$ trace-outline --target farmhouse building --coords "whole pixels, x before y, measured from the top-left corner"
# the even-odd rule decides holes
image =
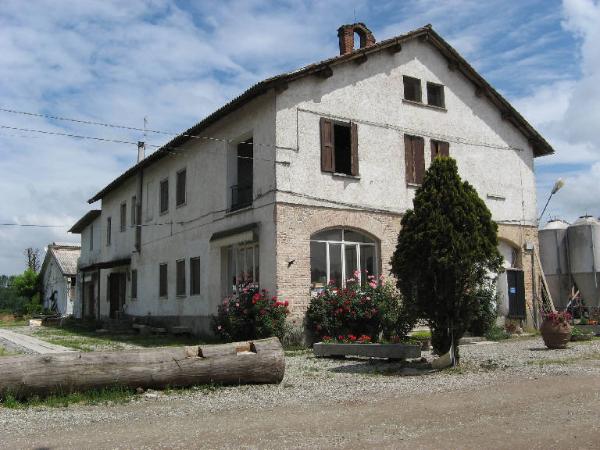
[[[446,154],[456,159],[462,178],[468,180],[486,203],[499,226],[500,246],[508,271],[501,275],[502,315],[530,322],[535,286],[531,252],[537,245],[534,159],[554,151],[524,118],[429,26],[378,43],[363,23],[342,26],[338,31],[340,54],[330,59],[262,81],[130,168],[91,198],[88,203],[101,202],[101,208],[85,215],[70,231],[83,235],[79,267],[83,317],[134,317],[191,327],[196,332],[207,331],[218,304],[242,283],[255,283],[289,301],[293,318],[301,318],[313,294],[330,281],[342,286],[355,269],[387,276],[402,218],[434,157]],[[354,48],[354,35],[359,36],[360,48]]]
[[[77,265],[80,254],[80,245],[53,243],[48,245],[40,273],[40,278],[42,286],[42,303],[44,308],[57,313],[63,316],[71,315],[74,311],[74,307],[77,303],[76,279],[77,273]]]

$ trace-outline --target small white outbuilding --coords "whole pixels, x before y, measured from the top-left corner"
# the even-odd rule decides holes
[[[65,244],[53,243],[48,246],[46,254],[41,268],[40,277],[42,285],[43,307],[64,316],[73,314],[73,308],[76,298],[76,287],[77,265],[81,249],[80,245],[74,244]]]

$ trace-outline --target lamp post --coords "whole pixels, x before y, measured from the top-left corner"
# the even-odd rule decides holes
[[[538,219],[538,223],[540,222],[553,195],[557,192],[563,187],[565,183],[563,179],[559,178],[555,183],[551,192],[543,209]]]

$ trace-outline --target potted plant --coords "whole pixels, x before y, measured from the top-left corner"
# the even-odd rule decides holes
[[[563,312],[552,312],[545,315],[544,320],[540,328],[541,335],[546,346],[550,349],[565,349],[571,337],[571,327],[569,323],[571,316],[567,311]]]

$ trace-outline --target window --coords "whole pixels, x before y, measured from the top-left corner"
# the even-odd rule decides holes
[[[124,201],[120,206],[120,231],[123,232],[126,230],[126,204]]]
[[[247,244],[230,246],[224,249],[226,260],[226,264],[227,288],[225,294],[230,295],[238,291],[240,288],[250,286],[259,287],[259,245],[256,243]]]
[[[431,160],[433,161],[436,157],[441,156],[448,157],[449,155],[449,144],[450,143],[441,141],[431,140]]]
[[[164,214],[168,212],[169,206],[169,187],[168,178],[160,182],[160,187],[159,208],[160,214]]]
[[[168,267],[167,263],[163,263],[159,265],[159,297],[167,297],[168,293],[167,277],[168,275]]]
[[[327,172],[358,176],[359,172],[358,145],[357,124],[352,122],[339,122],[324,118],[320,118],[321,148],[321,170]]]
[[[190,259],[190,295],[200,295],[200,257],[195,257]]]
[[[311,283],[312,289],[323,289],[328,283],[340,287],[344,287],[348,279],[353,278],[356,270],[358,273],[358,281],[363,284],[367,283],[370,276],[377,276],[378,268],[377,250],[375,241],[369,237],[356,231],[344,229],[334,229],[320,232],[312,236],[310,242],[311,274]]]
[[[130,217],[131,225],[132,227],[136,225],[137,221],[137,198],[136,196],[132,196],[131,201],[131,214],[130,212],[131,219]]]
[[[435,83],[427,82],[427,97],[428,105],[444,108],[445,107],[444,90],[444,86]]]
[[[231,188],[231,210],[235,210],[250,206],[253,202],[253,138],[249,138],[238,144],[236,150],[236,168],[237,172],[235,184]]]
[[[132,270],[131,273],[131,298],[133,299],[137,299],[137,270]]]
[[[176,296],[185,296],[186,294],[185,266],[185,259],[181,259],[176,261]]]
[[[111,217],[108,217],[107,220],[106,239],[106,245],[109,246],[111,245],[112,230],[112,226],[111,221],[112,223]]]
[[[94,228],[92,223],[90,227],[89,245],[89,250],[92,251],[93,251],[94,232]]]
[[[186,204],[186,168],[177,173],[176,182],[176,206],[180,206]]]
[[[424,138],[415,136],[404,135],[405,151],[405,159],[406,181],[409,184],[422,184],[425,171],[424,150]]]
[[[422,102],[421,82],[419,79],[407,76],[403,76],[404,92],[404,99],[407,100],[417,102]]]

